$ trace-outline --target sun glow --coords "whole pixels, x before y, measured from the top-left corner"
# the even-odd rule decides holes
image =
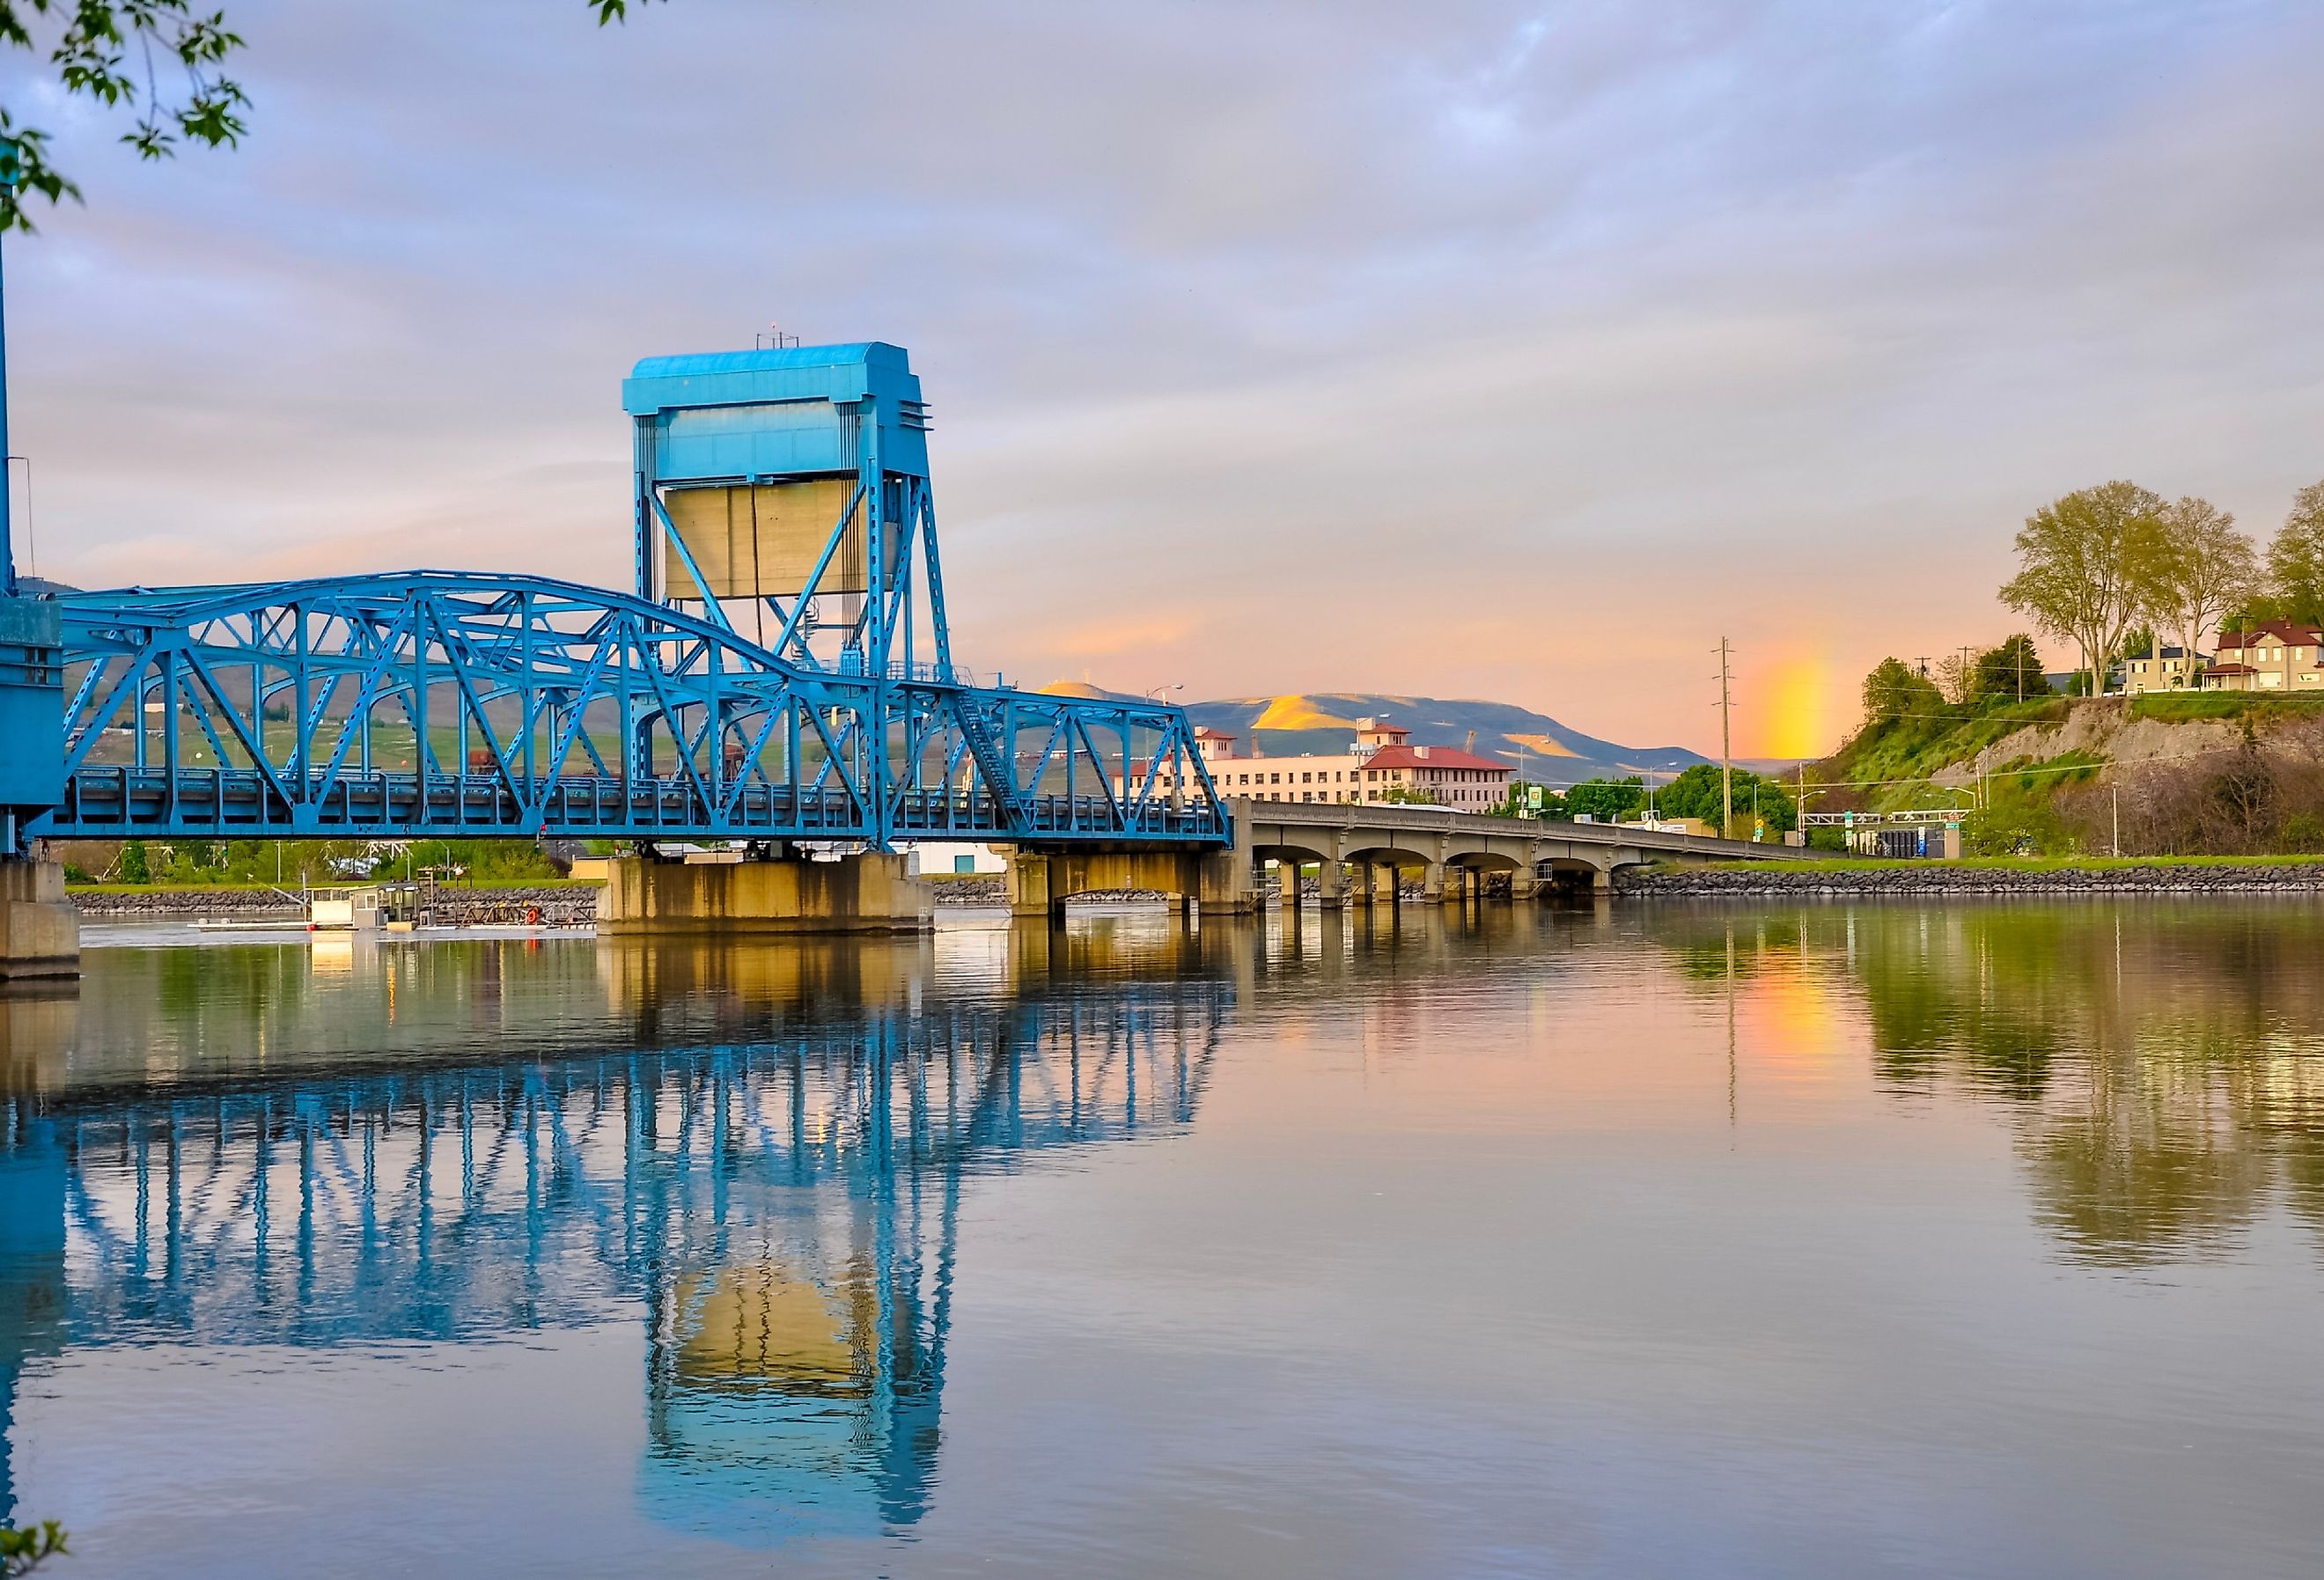
[[[1834,749],[1845,726],[1845,684],[1821,652],[1794,652],[1776,659],[1759,677],[1755,689],[1763,700],[1753,711],[1754,718],[1744,733],[1755,755],[1812,759]]]

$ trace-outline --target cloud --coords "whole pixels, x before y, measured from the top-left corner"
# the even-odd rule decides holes
[[[2128,472],[2168,494],[2199,491],[2264,528],[2323,467],[2324,388],[2312,283],[2324,259],[2324,192],[2310,176],[2324,112],[2311,90],[2324,34],[2310,8],[2280,2],[1688,0],[1569,4],[809,7],[680,0],[602,32],[569,0],[326,7],[240,0],[254,125],[245,150],[141,168],[87,115],[49,115],[91,199],[9,252],[17,448],[36,457],[44,570],[85,582],[272,575],[428,561],[625,577],[628,451],[615,384],[636,356],[744,343],[771,318],[812,338],[888,337],[910,346],[936,407],[937,480],[958,651],[979,670],[1184,679],[1196,694],[1366,689],[1508,697],[1625,741],[1713,740],[1708,649],[1737,639],[1755,741],[1802,737],[1753,716],[1843,727],[1851,679],[1880,656],[1997,639],[2011,624],[1992,602],[2017,519],[2063,489]],[[1812,650],[1831,681],[1815,710],[1790,656]]]

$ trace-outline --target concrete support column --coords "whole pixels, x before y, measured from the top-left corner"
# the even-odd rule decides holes
[[[1278,901],[1282,909],[1292,911],[1299,909],[1299,866],[1296,860],[1288,858],[1279,858],[1277,864],[1279,885]]]
[[[1013,847],[1007,855],[1006,887],[1012,919],[1047,919],[1062,909],[1062,894],[1056,894],[1051,858],[1044,854]]]
[[[1526,902],[1535,900],[1545,886],[1536,875],[1530,867],[1521,867],[1511,874],[1511,896],[1514,902]]]
[[[613,936],[723,932],[733,935],[921,931],[932,927],[932,899],[928,886],[909,875],[906,856],[867,852],[832,862],[799,860],[668,863],[631,856],[611,860],[599,898],[598,929]]]
[[[1195,867],[1194,880],[1198,902],[1204,915],[1247,914],[1256,910],[1259,900],[1249,834],[1249,808],[1246,802],[1239,807],[1234,822],[1234,844],[1227,850],[1213,852],[1191,858]]]
[[[1318,873],[1319,892],[1318,908],[1326,911],[1339,911],[1345,903],[1342,864],[1327,857],[1319,863]]]
[[[63,867],[60,862],[18,858],[0,859],[0,980],[11,981],[78,975],[78,912],[65,897]]]
[[[1440,861],[1430,861],[1425,865],[1421,885],[1420,903],[1430,905],[1443,904],[1446,871],[1445,864]]]

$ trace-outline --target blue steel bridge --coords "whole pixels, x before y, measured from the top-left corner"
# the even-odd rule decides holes
[[[1043,695],[973,676],[954,661],[927,458],[927,409],[901,348],[872,343],[647,359],[623,386],[634,433],[633,590],[620,592],[533,576],[438,571],[68,594],[47,606],[12,597],[0,630],[0,702],[11,724],[0,787],[23,837],[351,838],[568,836],[626,838],[858,841],[876,849],[922,838],[1202,848],[1227,844],[1231,828],[1180,709],[1158,703]]]

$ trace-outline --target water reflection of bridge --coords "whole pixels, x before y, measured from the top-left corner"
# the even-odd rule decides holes
[[[203,1067],[235,1030],[198,1024],[164,1069],[125,1080],[102,1000],[85,1001],[80,1034],[6,1105],[0,1155],[0,1358],[9,1389],[26,1357],[120,1343],[295,1346],[473,1342],[530,1331],[641,1319],[647,1333],[645,1452],[638,1495],[657,1519],[741,1539],[908,1524],[922,1512],[934,1467],[964,1179],[1084,1143],[1168,1135],[1192,1123],[1233,984],[1181,961],[1102,984],[1009,969],[949,985],[927,972],[926,944],[843,946],[822,950],[639,952],[476,946],[453,996],[429,993],[420,1014],[405,972],[458,970],[446,946],[378,958],[371,996],[383,1006],[401,983],[392,1068],[296,1047],[299,1027],[323,1035],[356,991],[327,984],[285,1016],[229,989],[208,1001],[229,1024],[234,1003],[290,1045]],[[587,1034],[571,1023],[536,1031],[494,1059],[472,1024],[480,981],[519,1007],[570,989],[579,969],[606,989],[587,1023],[696,1033],[740,1018],[752,1034],[558,1055],[543,1043]],[[226,951],[179,951],[264,972],[281,963]],[[121,955],[124,971],[173,964]]]

